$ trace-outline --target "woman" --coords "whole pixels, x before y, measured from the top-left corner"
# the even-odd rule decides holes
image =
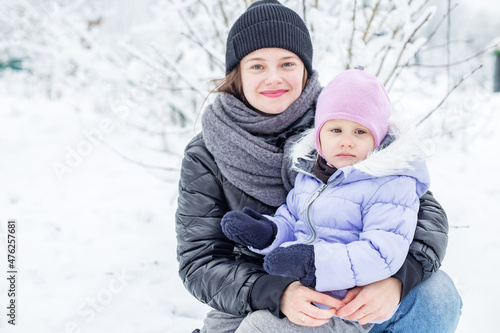
[[[227,239],[221,230],[220,221],[223,215],[230,210],[241,210],[247,206],[261,213],[271,214],[284,202],[288,191],[292,188],[295,175],[291,170],[290,148],[304,130],[313,126],[315,103],[320,90],[317,73],[312,69],[312,45],[307,27],[297,14],[277,1],[265,0],[253,3],[234,24],[228,36],[226,54],[226,78],[218,89],[217,99],[205,111],[202,121],[203,131],[187,145],[182,166],[176,222],[178,249],[179,272],[187,289],[198,299],[214,308],[207,316],[202,332],[234,332],[245,318],[244,326],[260,320],[270,313],[279,317],[286,317],[294,324],[311,327],[325,325],[333,315],[359,321],[362,325],[375,320],[389,317],[400,301],[399,307],[392,320],[376,326],[370,331],[380,332],[391,326],[392,331],[409,332],[417,327],[419,331],[452,332],[457,327],[461,301],[451,280],[443,272],[437,272],[445,253],[448,226],[444,211],[429,192],[422,196],[417,229],[408,257],[399,272],[392,277],[363,287],[357,287],[344,300],[338,300],[305,287],[296,280],[267,274],[262,267],[262,257]],[[329,305],[332,309],[318,309],[311,302]]]

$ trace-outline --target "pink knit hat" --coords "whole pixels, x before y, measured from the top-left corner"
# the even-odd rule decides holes
[[[379,82],[376,77],[360,69],[353,69],[344,71],[331,81],[322,91],[318,98],[316,109],[315,122],[315,142],[317,151],[321,154],[319,142],[319,134],[322,127],[326,122],[332,119],[342,119],[354,121],[368,128],[374,137],[375,147],[378,147],[387,133],[389,116],[391,115],[391,106],[389,98],[382,83]]]

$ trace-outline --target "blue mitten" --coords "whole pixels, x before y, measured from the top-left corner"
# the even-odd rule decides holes
[[[223,233],[231,240],[242,245],[251,246],[257,249],[263,249],[271,245],[275,238],[277,233],[277,227],[274,222],[271,221],[261,214],[248,207],[244,207],[242,212],[234,211],[230,211],[223,216],[221,223]]]
[[[300,282],[305,286],[314,288],[316,284],[314,245],[296,244],[285,247],[278,247],[265,256],[264,261],[264,268],[269,274],[285,276],[299,279]]]

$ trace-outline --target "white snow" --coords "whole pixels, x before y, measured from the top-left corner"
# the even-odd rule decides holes
[[[109,100],[121,101],[119,94],[105,97],[99,90],[103,81],[113,85],[121,78],[115,68],[91,66],[98,57],[72,50],[66,51],[81,59],[87,69],[95,70],[97,85],[82,73],[73,95],[64,89],[67,82],[55,79],[54,91],[66,91],[61,95],[39,91],[45,82],[19,79],[12,73],[0,73],[0,332],[46,333],[79,332],[121,332],[126,333],[189,332],[201,326],[208,307],[200,303],[185,290],[177,273],[176,246],[174,215],[176,206],[178,172],[164,172],[162,181],[142,166],[125,160],[107,147],[118,147],[121,152],[143,163],[179,168],[181,150],[197,130],[175,133],[170,155],[149,151],[142,146],[154,141],[146,135],[139,137],[137,131],[130,131],[123,121],[137,121],[144,105],[152,109],[166,105],[150,100],[131,109],[130,117],[123,119],[106,111]],[[500,201],[500,130],[500,94],[491,94],[490,73],[481,74],[453,94],[433,124],[446,123],[448,129],[459,129],[450,137],[434,139],[428,146],[432,153],[428,163],[432,179],[431,190],[447,212],[450,224],[448,251],[442,267],[453,279],[464,301],[463,312],[457,332],[490,332],[496,329],[495,319],[500,290],[495,283],[500,273],[500,224],[494,211]],[[7,223],[10,218],[17,220],[17,315],[15,328],[7,323]],[[438,77],[434,94],[424,96],[418,80],[409,81],[404,88],[393,91],[398,107],[419,112],[431,109],[443,94],[444,79]],[[194,86],[208,78],[197,76],[198,69],[188,76]],[[127,72],[126,77],[144,78],[144,68],[138,67],[137,73]],[[146,33],[149,29],[147,16],[137,17]],[[127,26],[126,16],[115,22],[120,30]],[[179,96],[171,105],[193,104]],[[483,1],[483,10],[499,7]],[[88,95],[77,94],[79,88],[87,89]],[[105,36],[106,43],[112,43],[113,36]],[[170,84],[160,77],[160,85]],[[135,68],[129,64],[123,71]],[[131,37],[130,45],[138,45]],[[325,82],[331,73],[323,76]]]
[[[7,296],[5,278],[1,279],[2,318],[0,322],[0,332],[9,329],[13,332],[185,332],[199,325],[207,308],[193,299],[185,290],[177,274],[175,251],[174,213],[177,184],[159,181],[140,167],[125,161],[102,145],[96,146],[70,174],[65,174],[60,182],[51,166],[54,161],[64,162],[68,146],[76,147],[83,140],[76,115],[65,101],[21,100],[2,94],[0,98],[0,149],[2,160],[0,166],[1,254],[7,249],[5,239],[8,218],[17,219],[18,306],[16,327],[12,330],[5,319]],[[6,274],[6,255],[2,255],[2,271]]]

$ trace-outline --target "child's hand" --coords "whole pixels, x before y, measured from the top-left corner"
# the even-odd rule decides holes
[[[286,247],[278,247],[265,256],[264,261],[264,268],[269,274],[278,275],[296,278],[305,286],[314,288],[316,283],[315,270],[315,264],[314,245],[296,244]]]
[[[261,214],[248,207],[244,207],[242,212],[234,211],[230,211],[223,216],[221,223],[223,233],[231,240],[242,245],[251,246],[257,249],[263,249],[272,244],[276,236],[277,228],[274,223]]]

